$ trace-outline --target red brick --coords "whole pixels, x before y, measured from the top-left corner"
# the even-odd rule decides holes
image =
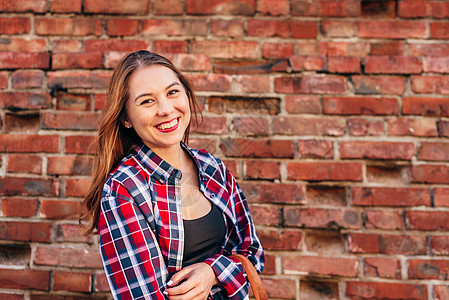
[[[110,290],[107,278],[104,272],[105,271],[99,271],[95,273],[95,291],[100,291],[109,292]]]
[[[449,161],[449,143],[441,143],[435,142],[437,143],[427,142],[422,142],[419,148],[418,149],[418,158],[422,160],[441,161]]]
[[[50,242],[51,236],[52,223],[36,222],[20,222],[4,221],[0,223],[0,238],[3,240],[17,241],[32,242]]]
[[[4,177],[0,179],[0,195],[13,196],[21,196],[19,195],[28,196],[57,196],[58,192],[58,185],[56,181],[51,179],[30,178],[16,177]]]
[[[342,207],[347,206],[347,194],[345,188],[341,187],[329,186],[310,186],[310,184],[307,188],[307,201],[308,205],[313,206],[325,206]]]
[[[242,189],[247,197],[249,202],[254,203],[280,203],[301,204],[305,204],[305,187],[299,184],[283,183],[251,182],[241,182],[240,184]]]
[[[270,206],[250,205],[250,209],[252,218],[253,218],[253,222],[258,225],[275,226],[279,226],[282,222],[282,214],[280,209],[276,207]]]
[[[305,244],[307,251],[315,253],[320,256],[343,256],[346,251],[345,248],[345,243],[344,236],[340,235],[338,231],[324,230],[316,230],[314,231],[308,231],[305,235]]]
[[[355,141],[351,142],[340,142],[340,154],[341,158],[350,158],[354,159],[359,158],[373,159],[392,160],[411,160],[415,153],[414,147],[413,143],[399,142],[384,142]]]
[[[244,161],[245,171],[245,178],[250,179],[267,179],[269,180],[280,179],[280,163],[271,161],[257,161]]]
[[[154,51],[163,55],[166,56],[173,53],[187,53],[187,42],[183,41],[174,41],[156,40],[158,41],[154,41]]]
[[[449,238],[445,233],[444,235],[438,236],[430,236],[430,241],[431,253],[434,255],[442,255],[447,256],[449,253]]]
[[[441,230],[446,231],[449,229],[449,225],[447,221],[449,216],[449,212],[439,211],[407,211],[405,217],[406,215],[406,221],[407,229],[414,230],[430,230],[434,231]],[[430,223],[429,220],[433,220]]]
[[[33,135],[15,134],[0,134],[0,149],[7,153],[14,152],[55,152],[59,151],[59,136],[55,135],[39,135],[31,134]]]
[[[214,73],[229,74],[266,74],[272,72],[283,72],[287,71],[288,64],[286,59],[279,59],[277,60],[257,60],[235,61],[215,61],[213,67]]]
[[[361,4],[362,16],[365,17],[378,17],[376,18],[384,17],[382,18],[395,17],[396,15],[396,1],[394,0],[385,0],[387,1],[362,2]]]
[[[229,157],[243,157],[266,158],[294,158],[294,146],[292,141],[282,140],[251,139],[240,139],[221,139],[220,147],[224,154]]]
[[[120,19],[110,19],[106,21],[106,31],[108,36],[114,36],[112,37],[121,36],[129,36],[136,35],[138,31],[139,22],[138,20]]]
[[[184,1],[182,0],[160,0],[158,1],[154,1],[152,4],[153,13],[156,15],[182,15],[184,12]]]
[[[289,13],[289,1],[285,0],[273,1],[275,2],[268,0],[261,0],[257,1],[257,12],[261,13],[263,15],[267,15],[276,16],[285,15]]]
[[[336,2],[331,0],[318,0],[314,1],[302,0],[292,0],[291,6],[292,16],[312,16],[335,17],[351,17],[359,16],[361,11],[360,2],[355,0],[344,0]]]
[[[290,56],[294,54],[294,45],[291,43],[273,43],[267,42],[269,43],[264,43],[262,47],[262,57],[268,59],[281,58],[285,58]]]
[[[197,125],[193,120],[191,132],[209,134],[224,135],[228,132],[228,128],[226,122],[226,118],[224,117],[204,117],[203,116],[201,125]]]
[[[408,262],[408,275],[410,279],[426,279],[447,280],[449,273],[449,260],[424,259],[409,259]]]
[[[149,0],[119,0],[115,1],[113,6],[108,0],[84,0],[84,12],[88,13],[111,14],[131,14],[144,15],[148,13],[149,9]]]
[[[268,274],[276,274],[276,256],[268,253],[264,253],[265,255],[265,263],[264,267],[263,274],[267,275]]]
[[[394,39],[417,38],[427,38],[427,28],[425,22],[413,21],[358,21],[357,24],[357,28],[358,36],[364,38],[390,38]]]
[[[0,89],[6,89],[8,86],[8,72],[0,72]]]
[[[449,286],[445,285],[433,285],[433,289],[435,297],[435,300],[440,300],[449,299]]]
[[[405,89],[405,77],[389,76],[362,76],[356,75],[351,77],[357,94],[389,94],[402,95]]]
[[[391,207],[406,206],[430,206],[431,204],[430,193],[428,189],[422,188],[401,188],[367,187],[352,187],[352,205],[371,206],[387,206]]]
[[[100,40],[95,39],[91,40],[85,40],[85,51],[88,52],[103,52],[101,53],[113,51],[124,52],[129,52],[134,51],[137,49],[148,49],[151,42],[150,40],[133,40],[125,39],[127,40],[113,39],[106,39]]]
[[[434,39],[443,39],[447,40],[449,37],[449,29],[447,25],[447,23],[431,23],[429,24],[430,28],[430,37]]]
[[[0,18],[0,34],[4,34],[8,35],[19,34],[28,33],[30,30],[30,20],[29,18],[21,17],[10,17],[8,18]]]
[[[38,202],[36,199],[16,198],[6,198],[1,201],[1,207],[2,215],[6,217],[23,217],[23,218],[35,216],[37,211]]]
[[[281,278],[263,278],[262,281],[264,287],[267,293],[267,296],[271,298],[281,298],[294,299],[296,294],[296,284],[295,280],[291,279]]]
[[[300,299],[324,299],[328,300],[335,299],[339,299],[339,290],[337,282],[321,281],[309,279],[310,280],[301,280],[300,285]]]
[[[334,73],[360,73],[361,71],[361,59],[357,57],[341,56],[330,56],[328,59],[328,68],[329,72]]]
[[[331,230],[339,230],[344,228],[355,229],[361,229],[361,219],[360,212],[352,209],[331,209],[309,208],[285,207],[284,210],[284,225],[289,226],[309,228],[315,228]]]
[[[50,88],[58,87],[59,88],[81,88],[104,89],[106,88],[110,78],[111,74],[106,72],[87,72],[65,71],[59,71],[55,72],[48,72],[48,84]]]
[[[427,17],[444,18],[449,16],[449,4],[444,1],[428,1],[420,0],[410,1],[406,1],[400,0],[398,8],[398,16],[406,18]]]
[[[66,180],[66,187],[65,191],[66,197],[85,197],[88,191],[91,181],[89,178],[80,178],[76,179],[72,178],[70,178]]]
[[[90,292],[91,283],[92,279],[90,273],[85,273],[69,271],[63,271],[55,270],[53,276],[53,290],[57,290],[77,292]]]
[[[40,213],[43,218],[50,219],[78,219],[80,210],[80,201],[63,201],[45,200],[41,201]]]
[[[0,69],[20,69],[24,68],[39,69],[49,69],[49,63],[50,57],[48,52],[0,52]]]
[[[82,18],[36,18],[35,23],[35,30],[37,35],[63,35],[80,36],[95,35],[97,36],[101,34],[101,20],[98,19]]]
[[[280,110],[280,98],[268,98],[240,97],[236,96],[232,97],[224,97],[212,96],[207,99],[208,104],[209,108],[208,111],[218,114],[228,113],[232,113],[248,115],[254,115],[257,117],[263,115],[272,115],[279,114]]]
[[[396,259],[385,258],[377,257],[369,257],[364,259],[364,272],[365,276],[371,277],[375,277],[395,279],[401,279],[401,265],[400,260]]]
[[[415,43],[413,44],[409,44],[408,47],[411,55],[416,56],[425,56],[442,57],[449,56],[449,43],[428,44],[430,43],[422,44]]]
[[[31,246],[27,243],[11,243],[7,244],[4,243],[0,246],[0,250],[2,254],[0,260],[3,266],[6,266],[10,268],[16,268],[20,266],[25,266],[29,264],[31,256],[31,251],[32,253]]]
[[[38,245],[35,250],[35,254],[34,263],[37,265],[41,265],[54,266],[76,268],[102,268],[102,264],[99,252],[98,250],[95,250],[83,248],[78,248],[43,246]]]
[[[83,42],[78,39],[60,39],[62,40],[57,40],[53,41],[52,45],[53,47],[53,53],[63,53],[68,52],[73,53],[82,52],[83,48]]]
[[[434,201],[434,205],[438,207],[438,206],[449,207],[449,189],[443,188],[435,188],[433,191]]]
[[[155,19],[142,20],[141,33],[145,35],[158,35],[177,36],[194,35],[199,36],[203,36],[207,35],[207,25],[206,21],[200,20],[177,20],[167,19],[165,20]]]
[[[416,93],[438,94],[443,95],[449,95],[449,78],[446,76],[411,76],[412,91]]]
[[[23,300],[25,299],[23,294],[19,294],[5,293],[0,292],[0,298],[6,300]]]
[[[325,57],[323,56],[319,56],[315,55],[311,56],[294,55],[289,57],[289,62],[292,70],[295,71],[301,71],[305,70],[320,71],[325,70]]]
[[[327,97],[323,99],[323,106],[325,114],[338,114],[349,115],[354,114],[359,115],[387,115],[391,114],[398,115],[398,104],[396,98],[382,98],[360,97]]]
[[[384,234],[382,235],[370,233],[351,233],[348,237],[348,250],[352,253],[370,253],[391,254],[414,255],[422,255],[426,254],[426,236],[388,235]]]
[[[89,244],[92,240],[93,239],[89,236],[82,236],[81,237],[79,228],[80,229],[78,224],[58,224],[56,230],[55,241],[60,242],[89,242]]]
[[[51,99],[50,95],[46,93],[30,92],[1,92],[0,95],[1,95],[0,106],[2,108],[14,110],[21,109],[42,109],[49,108],[51,104]]]
[[[7,172],[12,173],[21,173],[42,174],[42,157],[35,155],[13,154],[8,155],[8,159]]]
[[[437,123],[439,136],[441,137],[441,136],[445,137],[449,137],[449,122],[445,121],[438,121]]]
[[[215,20],[211,20],[210,27],[211,25],[211,33],[216,36],[233,37],[241,37],[245,35],[243,20],[237,20],[213,19]]]
[[[292,94],[290,93],[319,94],[329,94],[342,93],[346,92],[346,78],[338,76],[306,76],[302,77],[281,77],[275,78],[275,92],[281,93],[285,93]]]
[[[322,181],[362,181],[362,165],[358,163],[324,162],[289,162],[287,165],[288,179],[295,180]]]
[[[80,135],[82,136],[65,136],[65,152],[69,154],[94,154],[96,150],[96,145],[91,145],[94,141],[94,136]]]
[[[6,132],[20,132],[29,134],[32,133],[37,133],[40,129],[40,117],[38,113],[34,112],[24,113],[26,114],[16,113],[6,113],[5,118],[3,123],[5,127],[4,127]]]
[[[425,285],[402,283],[376,282],[348,282],[347,285],[346,295],[354,299],[398,299],[421,300],[427,300],[427,289]]]
[[[50,271],[44,270],[38,270],[24,269],[20,270],[12,269],[1,269],[0,274],[0,288],[5,289],[31,289],[47,291],[49,290],[50,282]]]
[[[333,143],[330,141],[307,140],[298,140],[299,152],[299,158],[333,158],[334,154],[333,147]]]
[[[236,2],[232,0],[220,0],[212,2],[205,0],[186,0],[186,13],[196,15],[209,15],[213,14],[226,15],[253,15],[255,12],[255,0],[245,0]]]
[[[275,117],[273,120],[273,133],[285,135],[317,135],[342,136],[346,129],[346,125],[343,119],[330,118],[318,117],[320,118],[308,117],[304,117],[288,116],[286,117]]]
[[[240,91],[246,93],[266,93],[270,92],[270,78],[265,76],[256,76],[244,75],[240,75],[236,77],[236,82],[235,82]]]
[[[302,233],[298,231],[286,229],[281,230],[273,229],[258,229],[257,233],[261,241],[263,248],[267,250],[294,250],[296,251],[301,250],[302,244]]]
[[[406,97],[402,99],[403,109],[402,107],[403,114],[417,115],[430,116],[438,116],[449,117],[449,100],[446,98],[422,97]]]
[[[388,125],[388,134],[394,136],[404,136],[408,135],[415,136],[438,136],[437,127],[435,120],[429,119],[410,119],[401,118],[397,119],[389,119],[387,123]]]
[[[60,156],[58,157],[48,157],[47,173],[53,175],[90,175],[91,167],[94,159],[84,156]]]
[[[218,74],[195,74],[190,76],[191,79],[195,86],[195,90],[200,91],[216,91],[227,92],[231,90],[231,86],[232,80],[230,76]]]
[[[47,11],[47,0],[37,0],[33,1],[25,0],[18,0],[14,1],[4,1],[0,2],[0,11],[5,12],[29,12],[27,11],[38,13],[43,13]]]
[[[44,80],[45,74],[43,71],[39,70],[18,70],[12,73],[12,87],[17,89],[24,88],[35,88],[42,87]]]
[[[365,227],[371,229],[399,230],[403,229],[404,227],[402,213],[399,211],[394,211],[374,210],[370,209],[365,211]]]
[[[367,51],[367,47],[366,43],[362,42],[327,42],[324,47],[326,52],[329,56],[345,56],[362,57],[366,56]]]
[[[110,51],[112,52],[107,52],[103,54],[104,60],[104,67],[108,69],[112,69],[116,67],[119,63],[122,58],[127,54],[127,52],[115,51]]]
[[[197,54],[188,54],[180,53],[175,56],[175,64],[180,70],[185,71],[209,71],[211,67],[211,64],[209,59],[210,58],[205,55]]]
[[[278,37],[287,38],[291,36],[292,30],[291,26],[291,22],[286,21],[264,20],[254,19],[248,20],[247,28],[248,36]],[[316,22],[307,22],[308,28],[312,28],[311,24],[315,24],[315,35],[309,38],[314,38],[316,35]]]
[[[365,72],[377,74],[381,73],[386,74],[412,74],[421,73],[422,70],[421,63],[416,57],[394,56],[369,56],[365,58]]]
[[[210,40],[206,41],[191,41],[191,53],[198,54],[203,54],[208,56],[211,58],[215,58],[232,59],[243,58],[254,59],[258,58],[259,48],[259,43],[251,41],[219,41]]]
[[[322,20],[321,23],[321,29],[320,29],[322,34],[327,37],[353,37],[355,34],[355,25],[354,21],[340,20]]]
[[[378,42],[373,42],[369,44],[370,48],[369,55],[373,56],[377,55],[384,56],[404,56],[405,54],[405,43],[402,41],[382,41]]]
[[[449,65],[448,67],[449,61],[449,57],[424,57],[422,58],[423,70],[424,72],[439,73],[449,73]]]
[[[286,255],[282,257],[282,262],[283,268],[286,272],[303,273],[305,272],[312,275],[342,276],[345,277],[356,277],[358,274],[358,260],[354,258],[325,257],[309,256],[294,254],[291,255]]]
[[[293,114],[321,114],[322,110],[322,107],[320,99],[318,96],[300,95],[287,95],[285,98],[285,108],[288,113]]]
[[[81,5],[81,0],[75,0],[68,2],[65,0],[52,0],[50,3],[50,9],[48,9],[52,12],[61,13],[80,13],[81,11],[82,3]]]
[[[436,183],[449,184],[449,167],[445,165],[412,165],[410,168],[411,182],[416,183]]]
[[[251,136],[264,135],[268,135],[270,126],[267,118],[254,116],[256,117],[233,117],[232,123],[234,131],[241,135]]]
[[[91,99],[91,95],[77,94],[69,94],[62,92],[57,92],[55,96],[56,96],[56,106],[58,110],[82,111],[86,111],[90,110]]]
[[[372,183],[376,183],[388,186],[400,186],[404,184],[404,183],[408,183],[408,178],[405,178],[404,174],[406,170],[405,166],[397,165],[391,165],[385,164],[387,165],[366,165],[366,177],[368,182]]]
[[[96,113],[91,113],[65,112],[53,113],[49,112],[47,113],[43,113],[42,118],[42,127],[45,129],[51,129],[86,130],[93,130],[97,129],[97,123],[100,116]]]
[[[299,55],[324,55],[328,54],[328,46],[329,42],[321,42],[314,40],[309,40],[307,41],[299,41],[297,44],[297,51]]]
[[[349,134],[352,136],[380,136],[384,134],[384,125],[383,121],[379,120],[372,120],[357,118],[353,118],[348,120],[348,126]]]
[[[14,38],[1,38],[5,42],[0,45],[0,51],[23,52],[28,53],[26,52],[35,53],[44,52],[48,50],[47,47],[47,41],[44,39],[34,39]],[[19,53],[14,53],[17,54]]]
[[[87,53],[57,53],[53,54],[52,59],[52,69],[56,70],[59,69],[92,69],[101,68],[102,64],[102,54],[98,52],[91,52]]]

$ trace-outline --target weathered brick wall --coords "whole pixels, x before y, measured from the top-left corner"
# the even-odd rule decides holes
[[[144,48],[165,54],[193,79],[203,107],[204,123],[193,137],[191,146],[205,148],[223,158],[237,177],[248,198],[266,253],[266,266],[263,277],[271,299],[449,299],[447,280],[449,272],[449,76],[449,1],[267,0],[109,0],[0,0],[0,103],[1,107],[0,228],[0,299],[82,299],[96,296],[109,298],[108,288],[99,257],[97,237],[81,238],[77,231],[78,206],[88,186],[92,154],[88,146],[94,135],[99,114],[104,105],[104,92],[113,67],[125,52]]]

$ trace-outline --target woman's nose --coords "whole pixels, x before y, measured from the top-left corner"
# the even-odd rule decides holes
[[[170,101],[166,99],[163,99],[158,102],[158,114],[159,116],[163,116],[168,115],[172,113],[174,109],[172,103],[170,103]]]

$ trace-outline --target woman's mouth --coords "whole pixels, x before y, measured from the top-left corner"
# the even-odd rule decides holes
[[[155,126],[159,131],[165,132],[169,132],[174,130],[177,129],[177,128],[179,124],[179,118],[174,118],[174,119],[168,122],[161,123]]]

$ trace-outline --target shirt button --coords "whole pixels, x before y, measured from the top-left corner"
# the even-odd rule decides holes
[[[212,193],[209,195],[213,198],[215,198],[216,195],[213,193]]]

